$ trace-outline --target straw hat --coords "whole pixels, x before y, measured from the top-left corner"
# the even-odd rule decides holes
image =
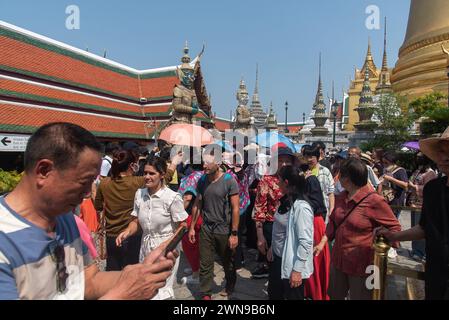
[[[363,162],[364,161],[368,163],[371,163],[372,162],[372,158],[367,154],[365,153],[361,153],[360,158]]]
[[[434,162],[437,162],[438,158],[438,151],[437,147],[438,143],[442,142],[444,141],[449,142],[449,127],[447,127],[443,134],[440,137],[436,138],[432,138],[424,139],[419,141],[420,151]]]

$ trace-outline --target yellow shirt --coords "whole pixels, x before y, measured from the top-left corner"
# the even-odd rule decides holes
[[[177,185],[178,183],[178,177],[177,170],[174,170],[174,172],[172,178],[172,179],[169,184],[173,184]]]

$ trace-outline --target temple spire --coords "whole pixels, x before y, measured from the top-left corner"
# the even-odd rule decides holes
[[[320,109],[324,109],[325,112],[326,107],[324,101],[324,99],[322,85],[321,71],[322,67],[321,57],[321,53],[320,51],[319,58],[319,75],[318,86],[316,95],[315,99],[314,110],[319,106]]]
[[[362,78],[365,72],[365,69],[371,69],[371,70],[374,74],[375,77],[376,75],[377,77],[376,70],[377,69],[374,63],[374,61],[371,50],[371,40],[369,36],[368,41],[368,46],[364,64],[362,70],[361,74]]]
[[[259,88],[259,83],[258,68],[258,64],[256,64],[256,79],[255,83],[254,96],[258,95],[256,96],[258,96],[259,89],[258,86]]]
[[[326,105],[324,101],[322,86],[321,73],[321,69],[322,65],[321,60],[321,52],[319,58],[319,75],[318,86],[314,104],[313,105],[314,114],[312,118],[316,126],[310,130],[313,136],[326,136],[329,130],[324,126],[328,118],[326,114]]]
[[[383,58],[381,71],[379,76],[379,80],[378,84],[376,88],[376,94],[380,94],[391,93],[392,91],[392,87],[390,78],[391,78],[390,72],[388,68],[387,55],[387,19],[385,16],[384,42],[383,57]]]
[[[366,60],[373,60],[371,50],[371,39],[372,38],[368,37],[368,47],[367,51]]]
[[[377,126],[376,122],[372,121],[372,117],[374,113],[375,108],[376,108],[373,102],[373,93],[370,86],[370,75],[369,70],[370,69],[366,68],[364,74],[364,80],[361,94],[360,95],[358,107],[354,109],[359,115],[359,121],[354,125],[357,132],[358,131],[373,131]]]
[[[387,18],[385,17],[384,42],[383,60],[382,65],[382,71],[388,71],[387,54]]]
[[[255,86],[254,93],[252,97],[252,101],[250,107],[251,116],[254,117],[255,121],[254,123],[257,128],[264,128],[267,119],[267,115],[264,111],[262,107],[261,103],[259,99],[259,71],[258,64],[256,64],[256,81]]]

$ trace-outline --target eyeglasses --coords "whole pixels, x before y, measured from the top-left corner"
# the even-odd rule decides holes
[[[64,246],[60,244],[58,244],[51,253],[52,260],[56,262],[57,276],[57,288],[58,292],[63,293],[66,289],[66,284],[68,276],[67,269],[65,263],[65,257]]]

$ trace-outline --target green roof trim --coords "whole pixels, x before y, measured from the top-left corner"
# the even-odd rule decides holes
[[[0,124],[0,131],[6,131],[12,133],[19,133],[32,134],[40,127],[34,126],[13,125],[7,124]],[[143,139],[147,139],[146,135],[139,134],[135,134],[119,133],[113,132],[93,131],[89,131],[93,134],[98,137],[115,138],[130,138]]]
[[[152,72],[147,72],[140,75],[140,79],[144,80],[147,79],[159,78],[166,77],[177,77],[177,75],[176,70],[170,70],[166,71]]]
[[[149,101],[153,101],[166,100],[172,100],[173,98],[173,96],[163,96],[159,97],[150,97],[146,98],[148,102]]]
[[[83,55],[44,41],[4,28],[0,28],[0,36],[4,36],[15,40],[35,46],[45,50],[49,51],[69,57],[89,64],[98,67],[137,79],[137,73],[128,71],[97,60],[93,58],[87,57]],[[168,71],[163,71],[154,73],[150,72],[141,75],[141,78],[145,77],[145,79],[150,78],[169,77],[177,74],[175,71],[170,70]]]
[[[142,116],[142,113],[116,109],[96,105],[80,103],[59,99],[42,96],[31,94],[27,94],[8,90],[0,89],[0,94],[10,97],[20,98],[24,99],[48,103],[64,105],[65,106],[77,107],[87,109],[91,109],[97,111],[109,112],[117,114],[125,115],[138,116]],[[136,106],[136,108],[140,108],[140,106]]]
[[[35,132],[38,128],[39,127],[30,126],[18,125],[4,124],[0,123],[0,130],[2,130],[14,133],[27,133],[31,134]]]

